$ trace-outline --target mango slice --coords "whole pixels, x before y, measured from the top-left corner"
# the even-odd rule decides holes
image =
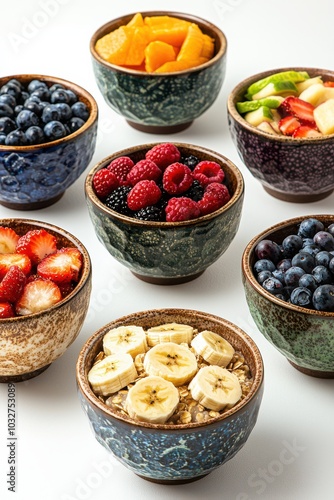
[[[158,68],[164,64],[176,60],[176,55],[174,47],[171,45],[161,41],[153,41],[148,44],[145,50],[145,68],[147,72],[154,72]]]

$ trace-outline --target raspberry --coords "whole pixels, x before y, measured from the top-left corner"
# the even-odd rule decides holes
[[[150,205],[154,205],[158,202],[161,197],[161,190],[153,180],[142,180],[135,185],[131,190],[128,195],[127,199],[128,207],[134,211],[139,210],[146,207]]]
[[[95,173],[92,181],[94,190],[97,196],[102,200],[103,200],[115,189],[119,186],[119,181],[114,173],[107,168],[102,168]]]
[[[163,174],[163,188],[170,194],[179,194],[183,193],[188,190],[191,186],[193,182],[192,172],[187,166],[177,162],[172,164],[167,167]]]
[[[209,184],[205,190],[204,194],[202,198],[198,203],[201,215],[205,215],[213,212],[217,210],[223,206],[228,202],[230,198],[230,194],[226,185],[215,182]]]
[[[197,202],[187,197],[175,197],[170,199],[167,205],[165,210],[166,214],[166,221],[171,222],[184,221],[194,219],[200,216],[200,210]]]
[[[154,146],[146,153],[145,158],[155,162],[158,167],[163,171],[171,164],[179,161],[181,157],[181,153],[175,145],[171,143],[162,143]]]
[[[107,167],[108,169],[114,173],[119,181],[120,185],[125,185],[126,183],[127,176],[130,171],[134,165],[134,164],[133,160],[129,157],[125,156],[121,156],[111,161],[111,162]]]
[[[193,171],[193,178],[197,180],[205,187],[210,183],[215,182],[222,183],[225,177],[225,173],[224,172],[219,164],[213,161],[208,161],[204,160],[197,164]]]
[[[115,211],[124,215],[130,215],[131,212],[127,204],[127,195],[131,190],[131,186],[120,186],[113,191],[105,200],[105,205],[109,208]]]
[[[127,177],[127,181],[132,187],[137,183],[142,180],[152,180],[157,181],[160,177],[162,173],[160,169],[154,162],[150,160],[145,159],[137,162],[132,168],[129,173]]]

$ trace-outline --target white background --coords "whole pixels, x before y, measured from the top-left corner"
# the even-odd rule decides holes
[[[76,235],[87,247],[93,262],[93,288],[90,310],[80,335],[64,355],[39,377],[16,385],[17,423],[17,477],[15,494],[7,491],[7,384],[0,385],[0,498],[20,500],[127,499],[145,500],[162,499],[186,500],[206,497],[210,500],[308,500],[333,498],[333,453],[334,381],[312,378],[297,371],[262,337],[249,315],[241,282],[241,257],[244,247],[253,236],[272,224],[295,216],[333,212],[334,193],[323,201],[310,204],[287,203],[270,197],[250,174],[239,158],[230,138],[226,115],[226,100],[229,93],[240,80],[260,71],[287,66],[304,66],[334,69],[334,4],[328,0],[191,0],[91,1],[69,0],[1,0],[0,76],[24,73],[38,73],[62,77],[77,83],[92,93],[98,102],[100,112],[98,142],[95,154],[89,168],[108,155],[131,145],[168,140],[198,144],[218,151],[234,161],[244,175],[246,192],[240,229],[228,251],[197,280],[183,285],[164,287],[141,282],[112,258],[96,238],[85,203],[83,187],[85,172],[56,205],[39,211],[21,212],[0,207],[0,217],[26,217],[58,224]],[[237,456],[220,469],[200,481],[188,485],[164,486],[145,481],[117,463],[94,438],[77,398],[75,379],[75,365],[78,354],[85,340],[100,327],[114,319],[131,312],[164,307],[184,307],[210,312],[229,319],[251,335],[261,350],[265,366],[265,392],[257,423],[247,443]],[[104,103],[94,79],[89,52],[89,38],[100,25],[124,13],[166,8],[196,14],[217,24],[226,34],[228,41],[227,73],[223,88],[215,104],[185,132],[169,136],[149,135],[132,129]]]

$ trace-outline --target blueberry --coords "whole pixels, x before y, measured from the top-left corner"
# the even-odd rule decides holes
[[[272,272],[275,270],[275,266],[273,262],[271,260],[267,259],[261,259],[257,261],[256,261],[254,265],[254,271],[257,273],[267,270],[271,272]]]
[[[12,118],[14,115],[14,109],[6,103],[0,102],[0,117],[8,117]]]
[[[29,82],[27,89],[30,94],[31,94],[36,90],[41,87],[48,88],[47,84],[44,82],[38,79],[34,79]]]
[[[269,278],[272,277],[272,273],[268,270],[262,270],[264,271],[260,271],[257,276],[257,281],[261,284],[263,284],[264,281]]]
[[[315,265],[315,259],[312,255],[308,253],[303,250],[295,255],[292,259],[292,266],[296,266],[302,268],[306,273],[310,273],[314,267]]]
[[[86,104],[81,101],[77,101],[71,106],[73,115],[82,119],[86,122],[89,116],[89,111],[86,105]]]
[[[275,269],[272,273],[273,276],[280,281],[284,286],[285,282],[285,275],[284,271],[279,269]]]
[[[303,238],[303,245],[302,249],[303,248],[306,246],[312,245],[314,244],[313,239],[314,238]]]
[[[23,90],[23,86],[20,81],[14,78],[10,79],[7,83],[7,84],[11,85],[15,85],[21,92]]]
[[[315,264],[318,265],[322,265],[326,267],[328,267],[329,263],[331,259],[331,254],[328,252],[324,250],[319,252],[315,255]]]
[[[292,266],[292,264],[291,259],[289,259],[285,258],[278,262],[276,266],[277,269],[282,271],[284,272]]]
[[[57,103],[64,103],[68,104],[70,102],[70,98],[65,89],[61,89],[59,88],[57,89],[51,93],[50,98],[50,102],[54,104]]]
[[[15,105],[14,111],[14,115],[17,116],[24,108],[25,107],[21,104],[16,106]]]
[[[53,121],[58,121],[61,119],[61,115],[60,111],[55,104],[48,104],[43,108],[41,118],[44,123],[47,123]]]
[[[56,103],[55,105],[60,113],[60,120],[63,122],[65,122],[71,119],[72,115],[72,111],[70,106],[69,105],[65,103],[59,102],[60,103]]]
[[[313,293],[315,290],[318,286],[318,284],[315,278],[312,274],[308,274],[308,273],[301,276],[298,283],[299,287],[302,287],[310,289]]]
[[[313,218],[307,218],[309,219],[304,219],[301,223],[298,230],[298,235],[302,237],[303,238],[313,238],[313,236],[319,231],[323,231],[324,227],[323,223],[317,219]]]
[[[315,234],[313,239],[315,244],[319,246],[322,250],[330,251],[334,250],[334,239],[333,235],[326,231],[320,231]]]
[[[67,94],[69,98],[69,104],[71,105],[78,101],[78,97],[77,96],[72,90],[68,89],[66,89]]]
[[[17,128],[16,125],[15,121],[8,117],[1,117],[0,120],[0,133],[2,133],[6,135],[10,132],[16,128]]]
[[[310,308],[312,307],[312,292],[309,288],[301,287],[296,287],[292,292],[290,296],[290,302],[295,305],[303,307]]]
[[[16,98],[13,95],[9,94],[1,94],[0,97],[0,103],[2,103],[6,104],[12,108],[13,110],[17,104]]]
[[[312,243],[313,244],[305,245],[302,249],[302,251],[311,255],[314,256],[321,250],[316,244]]]
[[[35,96],[39,98],[42,101],[49,101],[50,99],[50,92],[48,88],[49,87],[39,87],[31,93],[31,97]]]
[[[62,84],[58,83],[54,83],[49,89],[50,93],[53,93],[55,90],[60,89],[64,89],[64,86]]]
[[[295,287],[299,285],[299,281],[301,277],[306,272],[301,267],[295,266],[290,267],[285,273],[285,282],[287,286],[290,286]]]
[[[312,274],[319,285],[327,284],[331,283],[332,279],[332,275],[330,271],[327,267],[320,265],[317,266],[313,268]]]
[[[328,232],[334,236],[334,223],[333,223],[329,225],[327,229]]]
[[[19,104],[23,104],[25,101],[26,100],[30,97],[30,94],[27,92],[23,90],[21,93],[20,97],[18,101]]]
[[[302,248],[303,244],[303,240],[300,236],[292,234],[283,239],[282,246],[285,257],[289,258],[293,256]]]
[[[34,144],[40,144],[44,142],[45,142],[45,138],[44,133],[41,127],[37,126],[30,126],[25,132],[26,137],[29,144],[33,145]]]
[[[16,122],[19,128],[25,130],[31,126],[36,125],[38,125],[39,121],[39,119],[37,115],[33,112],[29,110],[24,109],[17,115],[16,120]]]
[[[11,146],[22,146],[27,144],[27,140],[24,131],[23,131],[19,129],[14,129],[16,130],[12,131],[7,135],[6,140],[6,145]]]
[[[68,122],[70,133],[72,133],[79,129],[84,125],[85,121],[82,119],[78,117],[72,117]]]
[[[255,249],[255,252],[258,259],[268,259],[275,263],[276,263],[280,260],[282,255],[281,251],[281,247],[275,242],[267,239],[264,239],[258,243]]]
[[[316,310],[334,312],[334,285],[330,284],[326,284],[318,287],[315,291],[313,295],[313,305]]]
[[[24,109],[27,109],[35,113],[36,115],[40,116],[42,111],[42,106],[41,108],[40,102],[36,102],[36,101],[30,98],[26,100],[23,105]]]
[[[55,120],[48,122],[44,127],[44,133],[47,139],[50,141],[56,140],[66,136],[66,130],[64,126],[60,121]]]
[[[263,288],[272,294],[276,295],[277,294],[281,293],[283,290],[283,284],[277,279],[273,277],[269,277],[269,278],[265,280],[262,284]]]
[[[7,135],[2,132],[0,132],[0,145],[5,145],[6,143],[6,139]]]
[[[334,277],[334,256],[330,261],[328,267],[331,272],[332,272],[332,273]]]
[[[13,83],[7,82],[7,84],[3,85],[0,90],[0,94],[10,94],[17,98],[20,96],[21,90],[17,85]]]

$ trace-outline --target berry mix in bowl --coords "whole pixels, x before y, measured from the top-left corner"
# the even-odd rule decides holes
[[[59,78],[41,75],[16,75],[0,78],[0,204],[9,208],[25,210],[42,208],[58,201],[70,185],[74,183],[88,165],[95,151],[98,113],[97,105],[94,99],[86,90],[71,82]]]
[[[115,258],[131,269],[136,276],[152,283],[173,284],[188,281],[198,276],[224,253],[234,238],[240,222],[244,192],[244,184],[242,174],[231,161],[219,153],[194,145],[168,142],[141,145],[118,152],[106,158],[93,168],[86,178],[85,186],[86,198],[90,216],[98,238]]]

